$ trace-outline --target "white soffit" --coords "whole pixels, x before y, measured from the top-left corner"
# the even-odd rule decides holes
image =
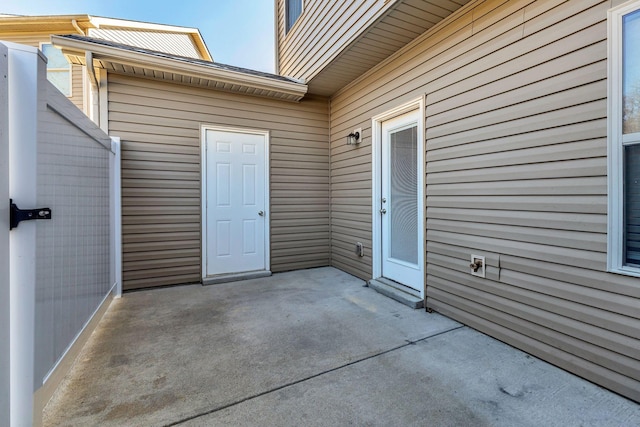
[[[388,0],[384,3],[389,5],[384,14],[358,35],[353,41],[348,44],[328,63],[314,75],[308,78],[308,83],[311,93],[326,96],[331,96],[357,78],[392,56],[415,40],[421,37],[425,32],[439,24],[470,2],[470,0],[396,0],[392,3]]]

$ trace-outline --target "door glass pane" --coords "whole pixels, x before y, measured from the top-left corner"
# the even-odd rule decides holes
[[[625,209],[624,213],[625,219],[624,243],[625,252],[624,259],[625,265],[636,266],[640,266],[640,144],[624,146],[624,164],[625,174],[624,187]]]
[[[623,134],[640,132],[640,10],[623,16],[623,68],[622,72],[623,86]]]
[[[417,126],[390,133],[390,149],[390,251],[391,257],[400,260],[413,264],[417,264],[418,258],[417,234],[418,230],[418,215],[417,208],[418,204],[417,147]]]

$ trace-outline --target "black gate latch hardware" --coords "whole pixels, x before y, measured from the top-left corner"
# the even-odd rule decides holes
[[[45,208],[26,210],[19,209],[16,204],[13,203],[12,199],[10,199],[10,230],[17,227],[21,221],[43,219],[52,219],[52,213],[50,208]]]

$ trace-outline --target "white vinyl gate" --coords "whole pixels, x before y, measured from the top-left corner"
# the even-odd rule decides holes
[[[119,141],[106,135],[65,97],[46,80],[45,58],[36,48],[1,42],[0,51],[4,62],[0,60],[0,76],[6,76],[0,91],[0,134],[0,161],[2,165],[0,179],[0,218],[2,222],[0,234],[0,317],[1,368],[0,375],[0,426],[27,426],[39,424],[44,397],[41,392],[67,354],[95,315],[120,293],[120,248]],[[9,198],[22,210],[36,209],[32,216],[39,217],[46,207],[51,210],[51,219],[21,222],[9,231]]]

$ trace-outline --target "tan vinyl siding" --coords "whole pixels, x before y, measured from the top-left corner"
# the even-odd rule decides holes
[[[371,117],[417,97],[426,95],[427,302],[428,306],[630,398],[640,401],[640,279],[606,273],[607,234],[606,19],[610,1],[589,0],[581,1],[488,0],[473,3],[338,94],[331,101],[332,264],[367,280],[371,275],[371,258],[358,259],[351,250],[355,241],[371,242]],[[486,255],[487,277],[483,279],[469,275],[469,254]],[[365,140],[359,148],[346,147],[344,139],[348,131],[362,126]]]
[[[76,65],[72,65],[72,95],[69,99],[81,110],[84,111],[83,101],[84,95],[83,81],[83,77],[84,67]]]
[[[309,86],[309,92],[319,95],[330,96],[343,87],[393,54],[468,2],[470,0],[395,0],[383,1],[369,0],[354,2],[306,1],[304,12],[287,35],[284,30],[285,0],[276,0],[278,14],[277,27],[277,52],[280,73],[304,79]]]
[[[342,1],[305,0],[303,13],[289,33],[285,34],[285,0],[277,0],[277,18],[276,26],[280,74],[298,78],[309,79],[319,71],[332,59],[339,53],[340,49],[356,38],[366,26],[375,21],[388,6],[385,2],[377,0],[365,0],[352,2]]]
[[[328,101],[320,98],[291,103],[122,76],[110,73],[108,85],[109,95],[109,127],[111,135],[122,137],[123,265],[123,281],[125,289],[201,281],[200,126],[204,124],[268,130],[270,134],[271,271],[277,271],[329,265],[329,220]]]
[[[402,48],[417,37],[468,2],[468,0],[399,0],[395,2],[388,2],[389,10],[383,11],[380,17],[327,65],[308,82],[310,92],[323,95],[331,95]]]
[[[4,34],[0,31],[0,40],[3,40],[35,47],[40,48],[42,43],[51,43],[50,37],[50,33],[39,33],[20,34],[18,33]],[[70,99],[79,109],[84,111],[83,102],[84,93],[83,88],[83,66],[72,65],[71,73],[72,77],[72,91]]]

